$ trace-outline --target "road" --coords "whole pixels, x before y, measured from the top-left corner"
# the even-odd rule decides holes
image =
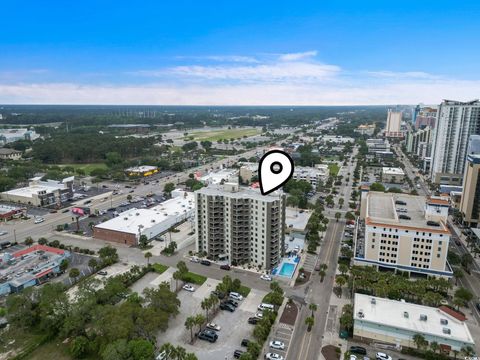
[[[416,175],[418,173],[418,169],[415,168],[408,158],[403,152],[400,146],[397,143],[394,148],[399,156],[400,160],[404,162],[406,175],[411,179],[419,195],[426,196],[430,196],[430,191],[422,176]],[[416,182],[414,178],[418,176],[419,180]],[[418,183],[421,187],[416,187]]]
[[[263,153],[267,147],[259,147],[237,155],[228,157],[199,167],[189,169],[171,176],[159,179],[158,183],[150,181],[148,185],[141,184],[137,186],[133,193],[129,194],[124,190],[122,194],[112,195],[109,193],[96,196],[94,200],[86,206],[92,209],[104,210],[112,207],[116,207],[127,200],[127,195],[138,196],[144,196],[150,193],[163,191],[164,185],[170,182],[179,184],[187,180],[189,174],[201,170],[206,170],[224,165],[228,166],[232,164],[242,157],[248,157],[253,156],[258,152]],[[35,239],[52,233],[58,225],[72,222],[72,217],[69,211],[64,213],[60,212],[46,214],[44,217],[45,221],[39,224],[34,224],[34,219],[14,221],[0,224],[0,231],[6,231],[9,233],[1,238],[3,240],[22,242],[26,237],[30,236]],[[86,199],[74,203],[75,206],[83,205]],[[103,199],[107,196],[107,200]]]
[[[345,219],[337,221],[333,220],[333,216],[335,212],[339,211],[337,204],[333,209],[326,210],[325,215],[331,217],[320,250],[318,262],[327,264],[328,268],[323,282],[320,282],[320,277],[317,272],[312,273],[310,280],[307,284],[300,287],[290,294],[287,289],[287,295],[293,295],[295,300],[299,300],[302,305],[296,323],[296,328],[288,350],[287,357],[288,360],[296,359],[301,360],[318,360],[321,349],[323,336],[328,316],[329,306],[334,284],[340,246],[345,225]],[[315,324],[310,332],[306,332],[305,320],[311,313],[307,306],[311,303],[317,304],[317,310],[315,314]],[[339,189],[339,194],[345,198],[345,204],[348,204],[352,190],[352,179],[347,183],[343,183]],[[341,168],[339,174],[346,178],[348,173],[353,174],[356,163],[352,164],[348,161],[348,165]],[[355,148],[353,157],[358,153]]]

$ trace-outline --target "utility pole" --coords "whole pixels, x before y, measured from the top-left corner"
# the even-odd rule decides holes
[[[14,237],[14,242],[17,242],[16,237],[16,229],[13,229]]]

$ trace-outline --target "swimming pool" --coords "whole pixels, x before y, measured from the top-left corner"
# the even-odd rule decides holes
[[[280,271],[278,275],[281,276],[289,277],[290,279],[293,275],[296,267],[296,264],[291,263],[287,262],[284,262],[281,267]]]

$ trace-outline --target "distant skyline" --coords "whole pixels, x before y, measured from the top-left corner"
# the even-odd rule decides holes
[[[438,103],[445,98],[466,101],[480,97],[480,49],[478,45],[480,4],[473,1],[341,1],[245,1],[238,2],[216,1],[87,1],[78,2],[50,1],[46,3],[37,1],[9,2],[2,4],[2,28],[0,35],[0,104],[25,104],[256,105],[354,105]]]

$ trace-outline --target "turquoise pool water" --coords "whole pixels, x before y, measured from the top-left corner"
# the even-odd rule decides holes
[[[285,262],[284,262],[280,270],[279,275],[291,278],[292,277],[295,270],[296,265],[291,263]]]

